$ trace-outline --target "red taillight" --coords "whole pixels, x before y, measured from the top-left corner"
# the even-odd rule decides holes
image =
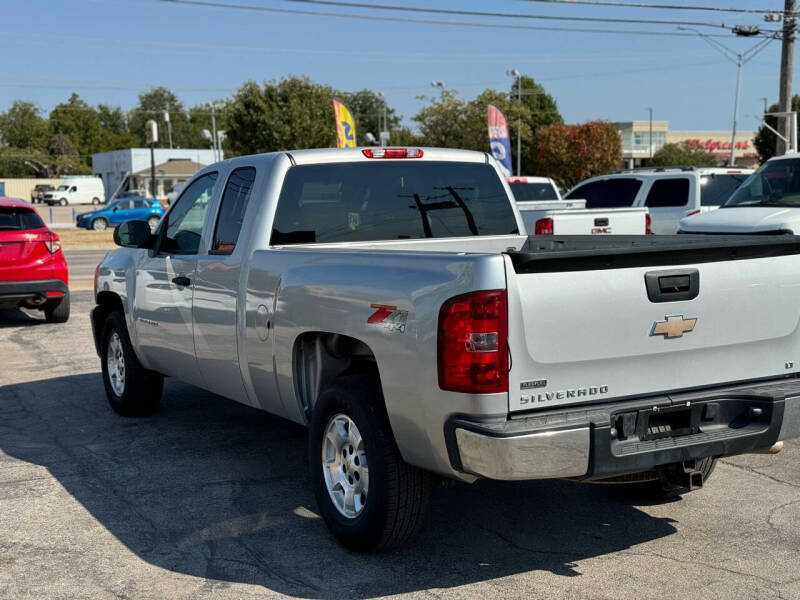
[[[486,290],[460,295],[447,300],[440,309],[438,327],[438,378],[440,389],[468,393],[495,393],[508,392],[507,344],[507,311],[505,290]]]
[[[696,209],[692,211],[687,213],[686,216],[687,217],[695,215],[701,213],[701,209]]]
[[[391,159],[410,158],[421,158],[423,155],[423,150],[419,148],[374,148],[376,149],[367,148],[362,150],[362,154],[368,158],[387,158]]]
[[[535,226],[535,235],[553,235],[553,222],[552,218],[544,218],[536,221]]]
[[[646,232],[645,230],[646,235],[652,235],[651,226],[651,221],[652,223],[651,217],[648,212],[648,214],[646,214]]]
[[[44,234],[48,237],[42,241],[47,248],[50,253],[53,254],[61,249],[61,243],[58,235],[54,233]]]

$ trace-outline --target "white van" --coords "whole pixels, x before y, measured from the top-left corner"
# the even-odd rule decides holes
[[[45,193],[43,201],[49,205],[57,205],[65,206],[69,204],[89,204],[98,205],[105,202],[105,195],[103,181],[99,177],[89,176],[67,176],[56,189]]]

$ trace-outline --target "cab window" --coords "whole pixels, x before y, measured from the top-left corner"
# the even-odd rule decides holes
[[[161,252],[181,254],[196,254],[199,248],[205,216],[217,177],[217,173],[213,172],[201,176],[186,188],[171,210],[165,218],[164,230],[160,248]]]
[[[689,192],[690,184],[687,178],[656,179],[647,195],[645,206],[654,208],[659,207],[683,207],[689,202]]]
[[[223,195],[215,229],[211,253],[216,254],[231,254],[235,248],[242,225],[245,212],[252,190],[256,174],[256,169],[252,167],[245,167],[234,170],[228,179]]]

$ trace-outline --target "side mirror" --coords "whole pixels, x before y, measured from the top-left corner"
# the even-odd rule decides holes
[[[113,238],[116,244],[123,247],[142,248],[148,248],[152,246],[152,242],[154,238],[149,225],[145,220],[132,220],[121,223],[114,231]]]

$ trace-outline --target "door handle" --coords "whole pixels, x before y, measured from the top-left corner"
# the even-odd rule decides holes
[[[185,276],[177,276],[172,279],[172,282],[178,286],[183,287],[189,286],[191,283],[191,279]]]

